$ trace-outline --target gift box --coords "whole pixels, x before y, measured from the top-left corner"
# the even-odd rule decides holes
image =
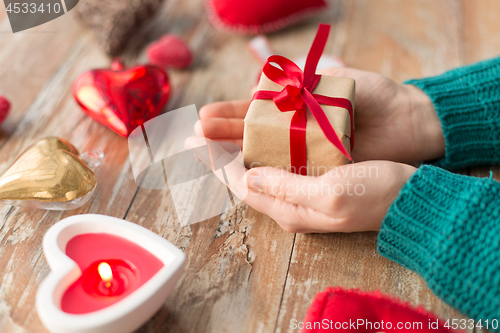
[[[298,174],[318,176],[332,168],[349,162],[352,145],[355,80],[348,78],[315,75],[315,69],[328,35],[329,26],[321,25],[310,52],[304,72],[289,60],[279,56],[271,56],[264,67],[256,93],[245,118],[243,149],[243,158],[247,168],[266,166],[279,167]]]

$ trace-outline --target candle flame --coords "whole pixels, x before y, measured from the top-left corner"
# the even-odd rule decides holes
[[[113,277],[112,271],[110,266],[108,263],[104,262],[103,262],[99,264],[98,269],[99,274],[104,281],[110,281]]]

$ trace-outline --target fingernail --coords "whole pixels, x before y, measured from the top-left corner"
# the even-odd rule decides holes
[[[263,189],[263,185],[262,178],[260,175],[253,173],[247,177],[247,187],[255,191],[260,191]]]

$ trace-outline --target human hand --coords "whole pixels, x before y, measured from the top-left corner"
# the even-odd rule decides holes
[[[352,153],[353,159],[357,162],[371,160],[388,160],[412,164],[421,161],[444,157],[445,145],[440,122],[431,101],[424,92],[412,85],[399,84],[382,75],[365,71],[347,68],[331,68],[321,71],[325,75],[352,78],[356,80],[355,111],[355,145]],[[207,105],[200,110],[200,120],[195,126],[196,134],[218,141],[233,142],[242,147],[244,123],[243,121],[251,101],[234,101],[232,102],[220,102]]]
[[[197,150],[198,158],[208,166],[215,162],[226,160],[231,162],[226,164],[225,171],[231,190],[242,200],[255,209],[273,218],[285,231],[301,233],[349,232],[372,231],[379,230],[382,221],[392,203],[397,197],[401,189],[417,169],[409,165],[384,161],[372,161],[345,165],[332,169],[320,177],[303,176],[287,172],[286,170],[269,167],[254,168],[245,172],[242,162],[234,163],[234,156],[220,148],[216,148],[211,143],[212,149]],[[186,148],[202,146],[204,138],[192,137],[186,140]],[[221,173],[215,173],[223,182],[227,183]]]
[[[371,161],[344,165],[333,169],[319,177],[297,175],[283,170],[269,167],[255,168],[248,171],[245,176],[245,183],[250,190],[246,202],[255,209],[270,216],[286,231],[301,233],[346,232],[377,231],[390,206],[397,197],[401,189],[415,171],[414,167],[405,164],[383,161]]]

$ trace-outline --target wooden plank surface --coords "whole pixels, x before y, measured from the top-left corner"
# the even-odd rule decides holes
[[[36,290],[49,271],[41,246],[44,233],[60,219],[76,214],[99,213],[126,219],[152,230],[181,248],[188,256],[184,275],[163,307],[139,332],[291,332],[290,319],[302,320],[315,294],[328,286],[380,290],[426,308],[444,319],[463,317],[435,297],[416,274],[381,257],[376,250],[376,233],[304,235],[286,233],[269,218],[242,204],[225,214],[191,226],[180,226],[169,191],[142,189],[135,184],[128,159],[127,141],[85,116],[71,96],[71,85],[77,74],[92,68],[107,66],[109,61],[96,44],[91,33],[79,26],[71,13],[25,33],[11,34],[2,3],[0,9],[0,94],[8,96],[13,103],[13,108],[0,133],[0,172],[4,171],[26,147],[38,139],[50,135],[66,138],[81,150],[102,150],[105,154],[104,164],[95,171],[99,181],[95,194],[88,204],[74,211],[54,212],[0,206],[0,332],[45,332],[34,307]],[[319,22],[331,23],[333,27],[326,51],[341,56],[349,66],[382,73],[398,81],[421,76],[434,75],[454,67],[500,54],[498,11],[500,6],[496,0],[412,0],[408,1],[384,0],[332,1],[330,9],[313,19],[269,36],[273,48],[279,53],[292,58],[306,54]],[[166,109],[171,110],[194,103],[198,108],[213,101],[249,98],[260,65],[247,50],[248,38],[228,35],[217,31],[207,21],[201,0],[168,0],[155,18],[132,36],[124,57],[129,64],[145,62],[144,46],[167,32],[181,34],[195,51],[196,59],[191,70],[170,72],[174,93]],[[470,170],[471,175],[489,176],[490,167]],[[500,179],[500,172],[495,170],[495,178]]]

